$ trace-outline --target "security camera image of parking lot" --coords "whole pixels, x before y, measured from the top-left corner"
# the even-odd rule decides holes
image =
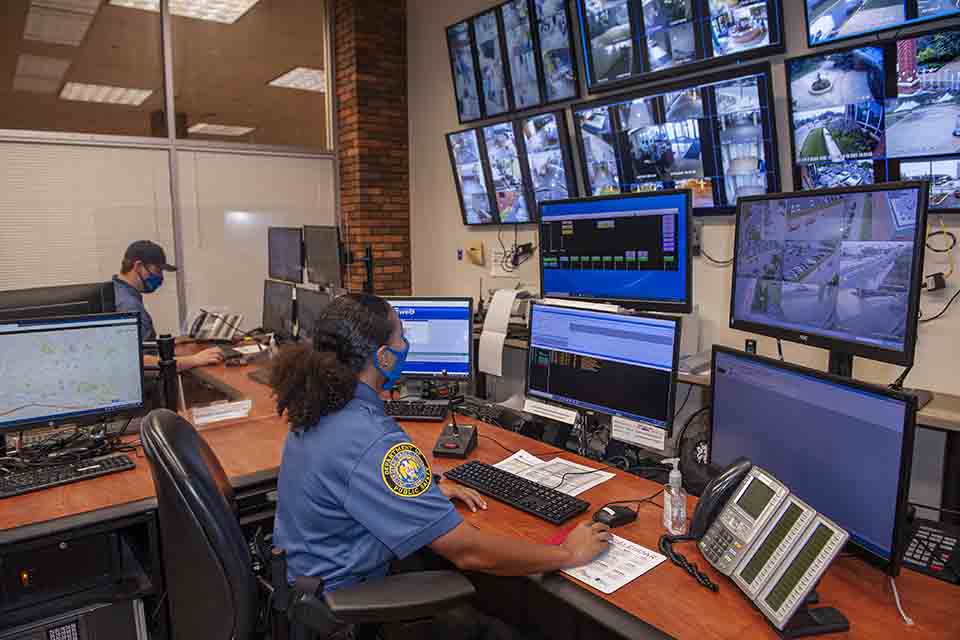
[[[916,190],[903,190],[786,198],[745,204],[739,226],[734,316],[741,320],[898,349],[902,348],[906,332],[918,197]]]

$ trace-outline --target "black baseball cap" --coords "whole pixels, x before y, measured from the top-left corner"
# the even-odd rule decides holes
[[[166,255],[162,247],[155,243],[147,240],[140,240],[132,243],[128,248],[123,259],[131,264],[138,260],[146,265],[155,266],[166,272],[176,272],[177,268],[167,263]]]

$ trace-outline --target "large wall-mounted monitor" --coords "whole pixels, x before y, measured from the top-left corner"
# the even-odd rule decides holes
[[[0,322],[5,322],[18,320],[109,313],[116,311],[114,282],[109,282],[82,284],[3,291],[0,295]]]
[[[578,70],[573,50],[570,9],[566,0],[511,0],[447,28],[448,48],[460,123],[466,123],[574,99],[579,96]]]
[[[791,115],[791,139],[795,189],[811,189],[863,185],[902,180],[929,180],[931,210],[936,213],[960,212],[960,88],[954,68],[960,64],[960,30],[947,30],[882,41],[786,60]]]
[[[954,0],[802,0],[804,4],[809,47],[816,46],[871,34],[913,26],[918,23],[954,17],[960,14],[960,5]]]
[[[902,366],[913,365],[917,330],[927,216],[926,184],[919,181],[765,196],[741,199],[737,212],[731,307],[731,328],[821,347],[846,356],[856,355]]]
[[[831,376],[816,371],[716,346],[713,354],[711,463],[724,466],[743,456],[772,473],[804,501],[849,531],[853,544],[894,575],[898,569],[901,534],[905,526],[915,426],[916,406],[910,397],[897,392]]]
[[[601,195],[661,189],[691,189],[694,195],[693,206],[695,215],[731,215],[739,197],[780,191],[780,184],[770,65],[764,64],[712,75],[712,82],[688,81],[662,87],[657,90],[575,105],[573,110],[581,162],[588,195]]]
[[[534,215],[525,185],[530,181],[525,178],[525,163],[522,164],[514,122],[503,122],[482,128],[485,145],[487,164],[490,171],[496,208],[496,216],[502,224],[520,224],[532,222]]]
[[[691,216],[690,207],[691,193],[685,190],[641,193],[548,202],[542,205],[539,240],[543,297],[617,303],[635,309],[689,313],[692,307],[692,261],[690,248]]]
[[[782,6],[780,0],[577,0],[584,58],[587,62],[587,84],[591,91],[610,89],[671,74],[686,73],[710,66],[741,62],[784,51]]]
[[[579,195],[573,167],[570,141],[563,111],[532,116],[521,121],[523,142],[527,172],[530,177],[534,200],[538,205],[551,200],[567,199]]]
[[[447,142],[464,225],[477,225],[492,224],[497,222],[485,168],[485,150],[480,149],[482,141],[478,130],[473,129],[465,131],[447,134]]]

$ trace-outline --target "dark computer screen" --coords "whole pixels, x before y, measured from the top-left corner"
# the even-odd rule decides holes
[[[711,453],[712,463],[723,466],[743,455],[776,476],[797,496],[850,532],[852,541],[883,560],[893,559],[898,520],[905,506],[913,438],[914,411],[907,400],[895,393],[854,382],[843,382],[820,373],[729,350],[716,350],[713,372],[713,419]]]
[[[270,278],[296,283],[302,283],[303,257],[303,237],[301,228],[271,227],[268,230],[268,272]]]
[[[906,365],[912,362],[926,222],[926,197],[924,183],[893,183],[873,186],[870,190],[827,190],[796,194],[780,194],[742,200],[738,209],[731,320],[734,327]]]
[[[262,327],[264,331],[278,334],[283,337],[290,337],[294,335],[294,315],[293,300],[294,286],[287,284],[265,280],[264,290]]]
[[[93,315],[35,320],[5,321],[0,327],[0,375],[4,381],[0,388],[0,432],[73,420],[94,420],[142,408],[144,400],[141,343],[138,313]]]
[[[0,321],[9,321],[36,318],[46,318],[115,312],[115,294],[113,282],[98,283],[58,286],[6,291],[0,293]]]
[[[467,379],[472,375],[473,318],[471,298],[388,298],[387,302],[395,309],[404,327],[404,334],[410,344],[410,351],[402,374],[407,377]]]
[[[640,308],[690,312],[692,272],[688,238],[690,226],[690,192],[681,191],[627,194],[608,197],[546,202],[541,205],[540,242],[543,297],[612,300]]]
[[[323,286],[341,287],[341,283],[339,231],[336,226],[305,226],[303,230],[307,277],[309,282]]]
[[[641,315],[633,316],[574,308],[534,304],[531,313],[526,392],[528,396],[638,421],[668,430],[672,426],[675,389],[675,378],[679,344],[679,319]]]
[[[315,328],[318,323],[321,312],[329,305],[332,300],[331,296],[326,293],[297,287],[296,292],[298,327],[300,339],[313,342]]]

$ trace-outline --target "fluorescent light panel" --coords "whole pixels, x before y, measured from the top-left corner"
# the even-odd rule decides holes
[[[322,70],[305,67],[298,67],[277,78],[269,83],[270,86],[280,87],[321,93],[326,91],[326,76]]]
[[[249,11],[260,0],[170,0],[170,10],[173,15],[228,24],[233,24]],[[159,0],[110,0],[110,4],[115,6],[156,12],[160,10]]]
[[[235,126],[203,123],[198,123],[188,128],[189,133],[198,135],[219,136],[225,136],[234,137],[247,135],[255,131],[254,127]]]
[[[49,8],[35,5],[31,5],[27,18],[24,33],[25,40],[42,42],[52,44],[71,46],[80,46],[93,20],[93,15]]]
[[[82,13],[90,15],[94,15],[99,8],[101,0],[33,0],[32,5],[45,8],[58,10],[77,13]]]
[[[136,89],[101,85],[68,82],[61,91],[60,98],[66,100],[132,106],[140,106],[153,94],[153,90]]]
[[[48,94],[55,94],[59,91],[65,75],[71,64],[70,60],[25,54],[21,54],[18,58],[17,66],[13,84],[14,91]]]

